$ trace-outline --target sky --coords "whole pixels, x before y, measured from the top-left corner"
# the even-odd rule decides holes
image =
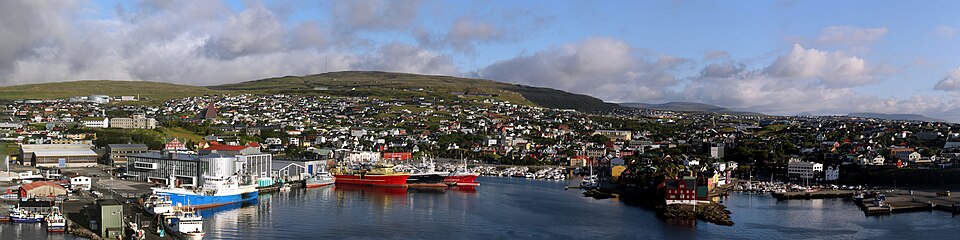
[[[647,1],[602,1],[568,0],[559,1],[357,0],[342,1],[122,0],[0,0],[0,86],[93,79],[137,80],[208,86],[282,76],[353,70],[372,70],[471,77],[557,89],[594,96],[609,102],[701,102],[734,109],[780,115],[864,112],[920,114],[960,123],[960,14],[960,1]]]

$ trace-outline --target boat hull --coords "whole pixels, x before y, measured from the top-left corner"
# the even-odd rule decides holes
[[[188,194],[176,192],[171,192],[157,191],[156,194],[168,196],[174,206],[191,206],[192,208],[199,209],[213,208],[233,203],[249,201],[257,199],[259,192],[255,191],[238,194],[226,195],[216,195],[210,196],[194,194]]]
[[[336,178],[331,178],[329,179],[307,179],[304,184],[306,188],[316,188],[324,186],[332,185],[336,182]]]
[[[409,187],[445,187],[447,186],[443,181],[446,177],[436,173],[426,173],[424,174],[412,174],[407,178],[406,182]]]
[[[365,185],[372,186],[397,187],[406,187],[406,180],[411,175],[405,174],[377,175],[372,175],[369,174],[365,175],[334,175],[336,179],[334,183],[341,184]]]
[[[55,226],[48,226],[47,228],[47,232],[65,232],[66,230],[65,226],[63,225],[59,225]]]
[[[38,223],[43,221],[43,219],[41,218],[23,217],[15,216],[11,216],[9,220],[15,223]]]
[[[443,180],[443,182],[448,184],[462,186],[477,186],[480,184],[476,180],[480,175],[476,173],[460,173],[458,174],[453,174],[446,176]]]

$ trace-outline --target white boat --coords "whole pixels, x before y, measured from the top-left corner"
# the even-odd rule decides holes
[[[160,195],[152,194],[144,200],[143,206],[145,210],[149,213],[154,215],[171,213],[173,210],[173,204],[169,197],[164,195]]]
[[[164,223],[170,234],[176,238],[190,240],[198,240],[203,238],[205,234],[203,230],[203,219],[201,215],[191,210],[176,210],[174,214],[166,219]]]
[[[588,175],[583,178],[580,185],[582,189],[592,189],[597,188],[599,187],[599,183],[597,175]]]
[[[305,187],[309,188],[313,188],[325,186],[330,185],[335,183],[336,178],[329,173],[330,172],[322,171],[305,180]]]
[[[53,206],[50,213],[45,217],[46,227],[48,232],[65,232],[66,228],[66,221],[60,210],[58,206]]]

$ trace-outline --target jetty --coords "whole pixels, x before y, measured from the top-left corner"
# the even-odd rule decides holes
[[[885,214],[902,212],[925,211],[939,210],[954,213],[960,213],[960,197],[952,196],[947,192],[934,192],[907,190],[888,190],[886,191],[877,191],[868,195],[872,197],[857,200],[857,205],[861,207],[865,214],[871,215],[876,214]]]

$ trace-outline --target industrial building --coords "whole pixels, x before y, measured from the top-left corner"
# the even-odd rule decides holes
[[[24,165],[29,165],[39,167],[57,167],[61,168],[84,167],[95,167],[97,164],[98,155],[92,150],[90,145],[80,144],[23,144],[21,148],[20,156]]]
[[[144,144],[109,144],[107,147],[108,154],[104,159],[103,163],[107,165],[120,166],[127,166],[127,156],[135,154],[144,153],[148,152],[148,146]]]

